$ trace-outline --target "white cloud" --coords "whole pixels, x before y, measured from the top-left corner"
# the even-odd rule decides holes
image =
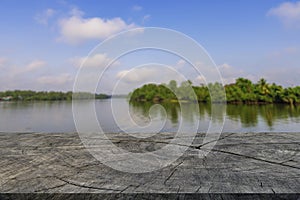
[[[238,70],[229,65],[230,64],[225,63],[219,66],[218,67],[219,70],[221,74],[224,84],[234,83],[237,78],[242,76],[244,75],[242,71],[240,70]]]
[[[132,8],[133,11],[140,11],[144,8],[138,5],[134,5]]]
[[[195,82],[198,83],[202,84],[205,83],[205,79],[207,83],[221,82],[222,75],[220,78],[220,69],[210,62],[205,62],[199,61],[194,63],[194,67],[196,68],[194,71],[195,78]]]
[[[47,9],[43,11],[43,12],[36,15],[34,19],[39,23],[45,25],[47,25],[50,18],[53,17],[54,13],[55,15],[55,10],[54,10],[50,8]]]
[[[81,67],[79,66],[83,65],[83,67],[95,68],[98,67],[102,68],[105,67],[113,61],[113,59],[108,57],[106,54],[95,54],[95,55],[87,57],[76,58],[72,58],[71,61],[76,67]],[[114,66],[116,66],[120,64],[118,61],[116,61],[111,64]]]
[[[166,66],[158,66],[152,65],[154,66],[147,66],[136,68],[129,70],[123,70],[118,73],[117,73],[116,77],[122,81],[128,83],[136,83],[149,82],[166,83],[170,81],[171,79],[176,80],[180,82],[183,81],[183,77],[171,68]]]
[[[80,17],[84,15],[84,12],[79,9],[76,7],[74,7],[74,9],[73,7],[69,13],[71,16],[76,16]]]
[[[279,20],[283,22],[286,26],[291,27],[300,27],[300,1],[296,2],[285,2],[279,5],[278,7],[272,8],[267,12],[267,16],[274,16],[279,18]]]
[[[209,67],[200,62],[195,64],[197,65],[197,66],[200,70],[201,74],[195,78],[194,82],[197,84],[207,84],[211,82],[216,82],[214,81],[220,82],[220,78],[218,75],[219,71],[220,72],[221,78],[224,84],[227,84],[235,82],[236,79],[240,77],[245,77],[245,76],[244,72],[233,67],[226,63],[223,64],[218,66],[216,68],[209,66]]]
[[[22,65],[14,63],[13,61],[2,58],[0,60],[5,64],[2,69],[0,65],[1,70],[0,77],[0,90],[13,90],[17,89],[26,90],[28,89],[33,90],[52,90],[67,91],[72,89],[73,81],[74,80],[70,74],[61,74],[57,76],[53,76],[49,74],[44,74],[50,71],[50,69],[47,62],[43,60],[37,59],[31,61]],[[40,76],[42,72],[45,76]]]
[[[10,74],[14,76],[19,75],[26,73],[35,71],[46,66],[48,64],[45,61],[41,60],[37,60],[39,59],[35,60],[34,60],[28,63],[27,65],[23,66],[16,66],[12,65],[9,67],[10,73]]]
[[[182,59],[178,60],[178,61],[175,66],[178,67],[183,67],[186,63],[186,61]]]
[[[280,67],[282,68],[275,67],[271,69],[273,70],[264,70],[263,72],[264,76],[263,77],[270,83],[274,82],[278,84],[282,85],[286,87],[295,86],[300,84],[299,78],[300,74],[300,72],[299,68],[290,68]]]
[[[293,55],[297,55],[299,52],[299,48],[293,47],[286,47],[288,48],[284,48],[276,51],[270,52],[267,56],[268,58],[273,59],[278,59],[278,58],[282,59],[282,57],[290,56]]]
[[[192,82],[197,85],[202,84],[206,84],[207,83],[205,77],[201,75],[197,76],[195,80]]]
[[[7,61],[8,60],[4,57],[0,57],[0,67],[4,66],[4,65]]]
[[[59,22],[60,33],[61,35],[59,40],[72,44],[76,44],[81,43],[88,40],[99,39],[101,40],[106,38],[121,31],[136,27],[135,23],[128,24],[120,18],[105,19],[97,17],[91,18],[83,18],[83,12],[77,9],[73,9],[71,13],[71,17],[62,19]]]
[[[116,76],[116,77],[121,79],[122,78],[125,76],[127,76],[125,75],[131,71],[129,70],[123,70],[119,72],[118,72]]]
[[[65,73],[55,76],[44,76],[37,78],[37,82],[41,84],[58,85],[63,85],[69,83],[73,81],[73,79],[71,75],[67,73]]]
[[[46,66],[46,62],[42,60],[34,60],[27,65],[25,67],[24,71],[27,72],[36,70],[45,66]]]
[[[226,78],[235,76],[236,78],[239,78],[237,77],[236,76],[242,75],[244,72],[241,70],[239,70],[226,63],[225,63],[223,64],[219,66],[218,65],[218,70],[219,68],[221,75],[222,73],[222,76]]]
[[[144,81],[148,79],[149,77],[154,75],[156,70],[152,69],[145,68],[141,68],[139,69],[129,70],[125,70],[121,71],[117,74],[117,78],[121,79],[126,82],[128,83],[132,83]]]
[[[175,80],[179,83],[180,83],[185,80],[184,77],[174,71],[174,69],[167,66],[157,65],[155,65],[151,64],[146,66],[134,68],[130,70],[123,70],[118,72],[120,73],[117,73],[115,83],[119,83],[117,85],[113,83],[114,87],[110,90],[114,92],[112,93],[121,94],[125,94],[132,91],[135,88],[142,86],[143,84],[152,83],[160,84],[161,83],[167,83],[171,80]]]
[[[257,80],[256,76],[249,74],[246,73],[242,70],[237,69],[226,63],[222,64],[223,65],[218,66],[218,68],[221,74],[224,84],[227,84],[234,83],[236,79],[241,77],[246,78],[252,81],[256,81]]]
[[[143,24],[150,20],[151,16],[152,15],[147,14],[149,15],[145,15],[142,20],[142,22]]]

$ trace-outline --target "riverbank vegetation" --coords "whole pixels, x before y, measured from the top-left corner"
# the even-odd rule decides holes
[[[291,106],[288,104],[264,104],[260,105],[236,104],[228,104],[226,107],[226,118],[233,122],[237,122],[241,123],[242,127],[257,127],[260,122],[264,121],[266,125],[270,128],[274,127],[274,125],[282,123],[282,125],[286,124],[289,119],[300,119],[300,106]],[[180,122],[181,118],[188,122],[192,123],[196,121],[199,117],[203,120],[207,118],[210,119],[210,117],[214,116],[214,120],[216,120],[221,123],[223,122],[224,108],[221,104],[214,104],[215,108],[212,112],[212,104],[208,103],[201,103],[196,104],[192,103],[185,103],[181,105],[178,103],[161,102],[167,117],[172,124],[176,125]],[[137,102],[135,101],[130,103],[131,110],[138,116],[142,116],[145,118],[149,118],[151,107],[155,104],[152,102]],[[160,111],[156,109],[156,113],[153,109],[153,116],[157,116],[160,115]]]
[[[300,86],[283,88],[285,87],[274,83],[270,84],[264,79],[260,79],[257,83],[253,83],[249,80],[244,78],[238,78],[235,83],[230,84],[223,86],[219,83],[210,83],[207,85],[194,86],[191,81],[182,82],[178,87],[176,81],[172,80],[167,84],[146,84],[130,93],[130,101],[135,102],[148,101],[155,102],[166,102],[187,101],[210,102],[215,102],[226,101],[227,103],[238,104],[244,103],[245,104],[261,104],[272,103],[299,104],[300,102]],[[225,87],[225,93],[223,92]],[[226,93],[226,99],[224,96]]]
[[[16,90],[12,91],[8,91],[0,92],[0,101],[47,101],[68,100],[72,100],[73,96],[76,99],[90,99],[94,98],[99,99],[106,99],[111,97],[110,95],[102,94],[95,94],[84,92],[72,93],[74,92],[68,91],[70,92],[43,91],[20,90],[19,90]]]

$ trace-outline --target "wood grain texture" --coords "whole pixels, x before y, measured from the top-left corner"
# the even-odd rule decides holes
[[[51,134],[39,133],[0,133],[0,193],[8,193],[26,193],[30,192],[65,193],[87,193],[91,192],[102,193],[213,193],[296,193],[300,191],[300,133],[224,133],[211,152],[204,158],[199,158],[198,153],[206,148],[207,144],[201,145],[204,134],[198,134],[188,151],[174,163],[160,170],[149,173],[139,174],[124,173],[110,168],[98,161],[90,154],[82,144],[77,133],[55,133]],[[171,133],[163,133],[148,139],[137,139],[123,134],[106,134],[114,144],[129,151],[136,152],[142,152],[153,151],[162,147],[167,144],[173,136]]]

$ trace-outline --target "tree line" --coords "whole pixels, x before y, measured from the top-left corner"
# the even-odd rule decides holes
[[[76,99],[90,99],[94,98],[99,99],[106,99],[111,97],[110,95],[102,94],[94,94],[86,92],[78,92],[74,93],[71,91],[66,92],[48,91],[42,91],[22,90],[16,90],[12,91],[6,91],[0,92],[0,100],[5,101],[47,101],[68,100],[72,100],[73,96]]]
[[[210,102],[216,102],[225,101],[229,103],[260,104],[261,103],[273,103],[300,104],[300,86],[283,88],[285,87],[274,83],[270,84],[263,78],[256,83],[254,83],[250,80],[245,78],[238,78],[234,83],[223,86],[221,83],[210,83],[206,85],[193,86],[191,81],[184,81],[179,86],[175,80],[171,80],[168,84],[148,84],[136,89],[131,93],[129,95],[131,101],[150,101],[154,102],[171,101],[187,101]]]

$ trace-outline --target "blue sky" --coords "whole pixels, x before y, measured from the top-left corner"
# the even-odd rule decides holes
[[[163,1],[129,0],[100,0],[72,1],[56,0],[34,1],[2,0],[0,7],[1,26],[0,49],[0,90],[15,89],[54,90],[72,90],[73,85],[79,64],[97,44],[113,34],[137,27],[160,27],[178,30],[194,39],[205,48],[219,68],[225,83],[232,82],[235,78],[242,76],[257,81],[260,77],[264,77],[270,82],[275,82],[285,86],[300,85],[300,1],[262,0],[243,1],[237,0],[228,1],[218,0]],[[129,56],[108,74],[109,78],[102,91],[110,92],[112,86],[121,73],[130,69],[130,59],[138,59]],[[180,58],[169,58],[165,58],[170,66],[180,63]],[[138,60],[148,56],[157,57],[153,53],[145,52],[145,57],[139,54]],[[110,58],[100,57],[93,60],[101,62]],[[128,76],[127,83],[131,81]],[[138,80],[132,78],[133,82]],[[145,58],[145,62],[150,60]]]

